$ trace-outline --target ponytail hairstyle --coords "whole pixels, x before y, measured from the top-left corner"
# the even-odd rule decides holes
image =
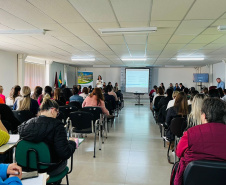
[[[31,91],[29,87],[28,86],[24,86],[22,89],[22,96],[19,100],[18,98],[17,109],[18,110],[30,110],[31,99],[30,97]]]
[[[90,97],[93,97],[93,95],[96,95],[97,99],[97,106],[100,105],[101,100],[105,101],[104,100],[104,98],[102,92],[100,88],[95,88],[91,94],[90,93]]]
[[[44,97],[42,102],[40,106],[40,110],[41,112],[43,111],[47,111],[52,108],[57,108],[55,109],[59,110],[59,106],[56,101],[52,100],[49,94],[46,94]]]

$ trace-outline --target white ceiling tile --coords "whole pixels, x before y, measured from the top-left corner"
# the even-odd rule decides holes
[[[147,36],[148,35],[125,35],[125,38],[126,42],[128,45],[133,44],[146,44]]]
[[[105,36],[101,38],[105,41],[103,42],[106,42],[106,44],[114,45],[114,44],[118,45],[121,44],[125,44],[125,42],[123,36]]]
[[[85,21],[81,16],[70,3],[70,2],[63,0],[48,0],[42,1],[32,0],[28,0],[30,3],[50,17],[59,23],[72,23],[85,22]]]
[[[152,12],[151,17],[152,15],[152,20],[180,20],[183,18],[193,2],[193,0],[172,0],[174,1],[168,0],[156,0],[158,1],[153,1],[153,5]]]
[[[109,1],[103,0],[97,0],[93,1],[87,0],[69,0],[69,1],[80,14],[89,22],[115,22],[116,20],[114,16],[114,14],[111,7],[109,3]]]
[[[138,44],[132,44],[134,45],[130,44],[128,46],[130,50],[130,51],[135,50],[141,51],[145,51],[145,46],[147,45],[143,44],[144,45]]]
[[[189,12],[186,17],[186,19],[206,19],[214,19],[218,18],[221,14],[225,12],[226,2],[225,0],[210,1],[202,0],[197,0],[199,1],[195,1],[195,3],[192,8]]]
[[[192,45],[194,43],[206,43],[206,44],[214,41],[221,37],[221,35],[201,35],[197,36],[194,40],[191,41]]]
[[[142,21],[142,22],[149,21],[150,17],[151,4],[151,0],[113,0],[115,1],[111,1],[113,8],[119,21],[119,22]]]
[[[183,49],[192,49],[192,50],[204,48],[202,47],[206,45],[207,44],[203,44],[199,43],[200,44],[189,44],[183,47]]]
[[[148,40],[148,44],[166,44],[169,40],[171,36],[172,35],[160,35],[162,36],[158,35],[155,35],[149,34]]]
[[[191,40],[195,38],[195,36],[193,35],[175,35],[170,39],[169,43],[173,43],[171,44],[176,43],[174,44],[179,43],[177,44],[184,43],[185,44],[190,42]]]
[[[124,28],[133,27],[131,28],[136,27],[149,27],[149,23],[147,20],[146,22],[140,21],[134,21],[126,22],[122,21],[124,22],[119,22],[121,27]]]
[[[213,21],[214,20],[185,20],[187,21],[183,21],[177,30],[175,34],[178,35],[197,35],[199,34],[210,25]]]

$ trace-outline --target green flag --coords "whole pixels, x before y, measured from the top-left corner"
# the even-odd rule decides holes
[[[60,73],[58,83],[58,87],[60,88],[62,84],[62,83],[61,70]]]

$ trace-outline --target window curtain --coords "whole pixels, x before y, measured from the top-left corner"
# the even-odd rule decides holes
[[[36,86],[40,86],[44,88],[45,84],[45,75],[46,77],[45,70],[45,65],[43,64],[26,63],[25,64],[25,79],[24,84],[25,86],[29,86],[31,89],[32,92],[34,90]]]

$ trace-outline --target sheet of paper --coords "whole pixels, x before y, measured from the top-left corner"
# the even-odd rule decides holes
[[[19,140],[19,134],[10,134],[10,138],[8,142],[8,144],[14,144],[18,142]]]
[[[22,184],[25,185],[33,185],[31,184],[38,185],[42,185],[43,184],[43,180],[44,176],[43,174],[39,174],[39,176],[35,178],[26,179],[22,180]]]

